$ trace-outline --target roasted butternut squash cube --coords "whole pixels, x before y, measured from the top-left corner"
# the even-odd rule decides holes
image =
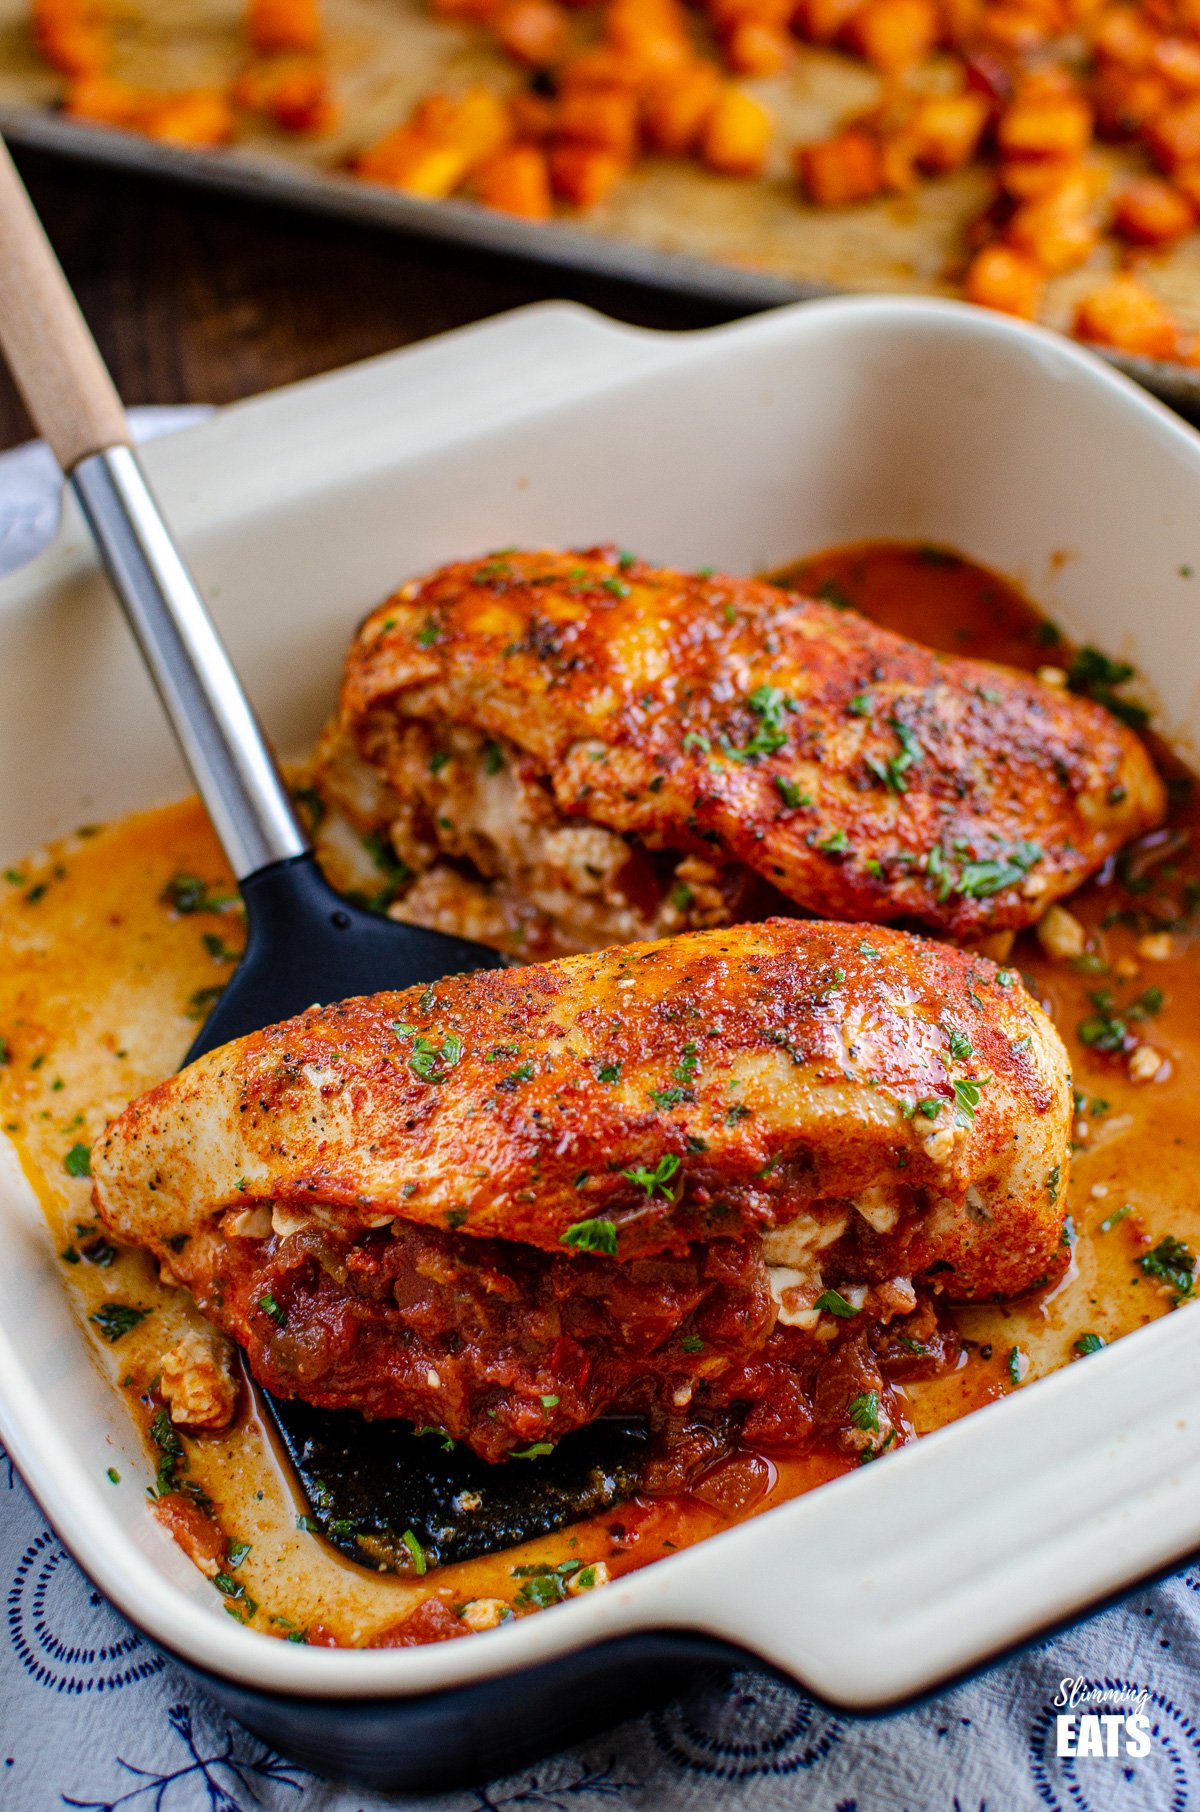
[[[771,115],[762,103],[743,89],[731,84],[721,89],[701,133],[700,156],[707,167],[718,173],[743,176],[757,175],[763,168],[773,128]]]
[[[1135,243],[1153,246],[1168,244],[1191,231],[1197,220],[1194,205],[1185,193],[1160,178],[1146,177],[1130,183],[1114,199],[1113,229],[1122,237]]]
[[[547,155],[539,145],[520,143],[506,147],[485,160],[474,172],[472,186],[477,199],[485,206],[523,218],[546,219],[554,213]]]
[[[321,21],[319,0],[247,0],[246,31],[256,51],[265,54],[280,52],[313,52],[319,47],[321,40]]]
[[[920,101],[907,129],[914,142],[916,160],[923,169],[931,173],[947,172],[965,166],[973,157],[989,117],[990,107],[985,96],[974,90],[954,95],[931,95]]]
[[[818,206],[836,207],[864,201],[877,196],[885,185],[879,142],[864,129],[851,127],[831,138],[799,149],[796,155],[797,175],[808,198]]]
[[[1037,264],[1028,256],[1002,243],[992,243],[978,252],[967,270],[964,287],[967,298],[975,304],[1028,320],[1036,319],[1044,287],[1044,276]]]
[[[774,24],[753,19],[743,19],[734,26],[723,41],[724,54],[729,67],[737,73],[752,76],[768,76],[776,74],[788,65],[794,54],[792,42],[786,31]]]
[[[1200,162],[1200,96],[1175,103],[1147,122],[1146,139],[1151,152],[1164,170],[1171,172],[1181,165]]]
[[[503,50],[515,59],[537,67],[549,66],[562,55],[567,40],[567,15],[556,0],[504,0],[494,20],[494,27]]]
[[[605,150],[628,162],[634,156],[638,135],[638,103],[636,95],[627,89],[597,89],[580,91],[569,90],[561,97],[557,130],[563,140],[592,146]]]
[[[564,142],[552,146],[549,153],[550,179],[554,193],[581,210],[589,210],[605,200],[628,167],[628,159],[598,145]]]
[[[1073,332],[1081,339],[1109,346],[1135,356],[1169,360],[1176,356],[1180,343],[1179,325],[1167,307],[1140,279],[1128,274],[1121,274],[1113,277],[1082,299],[1075,313]]]
[[[886,73],[894,73],[920,63],[929,53],[939,37],[940,21],[934,0],[867,0],[850,18],[844,34],[846,41],[872,66]]]
[[[1046,97],[1019,98],[1001,114],[998,126],[998,141],[1004,157],[1062,157],[1079,156],[1091,142],[1093,126],[1092,113],[1086,102],[1078,96]]]
[[[668,155],[683,156],[693,151],[721,89],[721,74],[714,63],[697,58],[678,71],[663,77],[649,88],[642,102],[642,123],[644,135],[651,148]]]

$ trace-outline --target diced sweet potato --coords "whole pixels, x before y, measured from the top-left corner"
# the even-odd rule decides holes
[[[1169,173],[1181,165],[1200,162],[1200,97],[1178,102],[1164,110],[1147,123],[1146,140],[1150,150],[1163,169]]]
[[[198,89],[147,99],[137,126],[145,135],[158,141],[197,146],[218,146],[231,142],[236,124],[228,95],[221,89]]]
[[[64,74],[77,78],[103,73],[110,62],[111,50],[107,6],[94,0],[34,0],[31,23],[33,36],[40,55]]]
[[[494,27],[503,50],[515,59],[537,67],[549,66],[562,55],[567,39],[567,15],[556,0],[504,0],[494,20]]]
[[[1081,339],[1108,346],[1135,356],[1169,360],[1176,356],[1180,345],[1179,325],[1163,302],[1139,279],[1131,275],[1121,274],[1111,278],[1083,299],[1076,310],[1073,331]]]
[[[879,143],[873,135],[862,129],[852,127],[825,141],[800,148],[796,156],[798,178],[808,198],[818,206],[835,207],[871,199],[880,193],[884,186],[884,176]]]
[[[519,140],[540,144],[550,137],[557,128],[558,110],[554,101],[540,94],[528,90],[510,97],[508,107],[514,135]]]
[[[1014,246],[1027,254],[1048,274],[1060,274],[1085,262],[1099,241],[1099,226],[1092,212],[1093,188],[1084,171],[1076,171],[1055,188],[1019,206],[1006,227],[1004,237]]]
[[[694,149],[721,89],[721,77],[716,65],[706,60],[695,59],[679,70],[663,77],[647,91],[642,104],[642,123],[646,140],[652,148],[668,155],[685,156]]]
[[[1015,201],[1025,201],[1044,196],[1060,188],[1081,167],[1079,160],[1073,158],[1047,159],[1018,160],[1002,164],[997,172],[1001,190]]]
[[[308,57],[285,56],[260,60],[252,64],[242,73],[232,92],[237,105],[270,118],[287,131],[314,134],[329,130],[336,123],[337,109],[332,97],[326,73],[320,61]]]
[[[1092,22],[1089,34],[1094,50],[1098,56],[1132,73],[1150,68],[1159,36],[1143,14],[1136,6],[1118,5],[1104,8]]]
[[[743,19],[736,24],[724,39],[723,49],[728,66],[737,73],[752,76],[767,76],[775,74],[787,66],[794,53],[790,36],[777,25],[752,19]]]
[[[1039,49],[1052,34],[1052,27],[1041,12],[1025,4],[986,5],[982,12],[979,29],[983,42],[1003,55],[1014,58],[1026,57]]]
[[[68,116],[119,127],[134,128],[143,100],[141,91],[126,83],[101,73],[81,77],[69,83],[64,96],[63,109]]]
[[[1153,246],[1168,244],[1191,231],[1196,221],[1195,207],[1185,193],[1160,178],[1146,177],[1131,183],[1115,197],[1113,222],[1116,233],[1135,243]]]
[[[505,148],[485,160],[474,173],[472,180],[473,191],[480,202],[493,209],[528,219],[547,219],[554,213],[547,156],[539,145],[519,143]]]
[[[998,141],[1004,157],[1067,157],[1080,155],[1090,143],[1093,124],[1091,110],[1080,97],[1043,98],[1019,98],[1001,114],[998,127]]]
[[[646,79],[645,70],[625,53],[610,46],[602,45],[595,48],[568,56],[555,72],[559,96],[600,90],[605,91],[624,90],[630,93],[639,93]]]
[[[867,0],[850,19],[844,34],[845,40],[871,65],[886,73],[894,73],[920,63],[929,53],[939,37],[940,19],[933,0]]]
[[[799,0],[795,17],[796,28],[802,36],[816,43],[831,43],[840,36],[865,0]]]
[[[247,0],[246,31],[256,51],[265,54],[280,52],[313,52],[320,46],[321,37],[320,0]]]
[[[476,84],[458,96],[437,92],[426,96],[413,111],[412,124],[432,137],[464,148],[473,164],[499,150],[513,136],[513,125],[509,109],[499,95],[482,84]]]
[[[1003,244],[995,243],[983,248],[971,262],[965,277],[965,294],[972,303],[1025,319],[1034,319],[1039,309],[1044,282],[1040,269],[1029,257]]]
[[[550,180],[554,193],[581,210],[588,210],[603,202],[629,166],[629,159],[601,146],[567,142],[553,145],[549,153]]]
[[[628,162],[634,156],[638,134],[638,103],[636,95],[629,90],[615,89],[569,90],[562,96],[559,110],[558,131],[563,140],[601,148]]]
[[[1171,103],[1171,91],[1164,77],[1153,71],[1133,73],[1114,65],[1101,68],[1091,86],[1098,130],[1108,137],[1122,139],[1136,136],[1148,123],[1162,114]]]
[[[978,92],[967,91],[956,95],[928,96],[919,102],[907,129],[913,138],[916,159],[922,169],[932,173],[946,172],[965,166],[973,156],[988,120],[990,109],[987,99]]]
[[[706,121],[700,138],[700,155],[707,167],[722,174],[745,176],[757,175],[763,168],[773,128],[771,115],[762,103],[743,89],[731,84],[722,88]]]
[[[471,166],[471,153],[465,145],[448,143],[411,124],[404,124],[359,155],[354,168],[361,177],[428,199],[440,199],[451,194],[461,185]]]
[[[1194,94],[1200,92],[1200,45],[1193,39],[1170,36],[1159,39],[1155,47],[1152,61],[1154,70],[1164,78],[1171,89],[1180,94]]]

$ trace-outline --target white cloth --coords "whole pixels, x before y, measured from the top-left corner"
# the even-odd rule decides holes
[[[718,1673],[686,1699],[486,1789],[403,1802],[418,1812],[708,1812],[717,1807],[743,1812],[1178,1812],[1200,1812],[1200,1569],[1193,1569],[907,1713],[859,1721],[824,1709],[802,1693],[749,1670]],[[103,1812],[382,1812],[396,1800],[331,1784],[279,1758],[224,1716],[111,1609],[66,1556],[0,1450],[0,1585],[7,1583],[7,1645],[0,1637],[0,1804],[6,1812],[45,1812],[62,1805]],[[1148,1755],[1059,1756],[1054,1698],[1066,1678],[1145,1700]],[[58,511],[57,473],[44,447],[0,455],[0,573],[31,557],[52,535]],[[140,432],[161,432],[195,418],[197,411],[135,411]]]

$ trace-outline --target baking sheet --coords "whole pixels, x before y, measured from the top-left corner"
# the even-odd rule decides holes
[[[0,0],[0,130],[17,143],[516,255],[692,294],[747,310],[849,289],[956,296],[966,227],[990,197],[990,173],[978,167],[922,184],[911,194],[843,210],[812,209],[800,201],[790,175],[790,146],[827,134],[850,110],[870,105],[880,92],[876,75],[846,57],[801,45],[794,66],[782,76],[744,84],[766,100],[779,122],[766,175],[753,181],[717,176],[688,161],[643,159],[600,209],[547,223],[523,221],[459,201],[426,202],[346,175],[347,159],[400,121],[419,97],[434,87],[462,88],[475,79],[512,88],[521,75],[478,31],[435,19],[423,0],[326,0],[328,64],[344,112],[335,131],[316,139],[288,134],[246,117],[238,144],[225,150],[193,150],[66,118],[55,111],[62,79],[38,58],[29,39],[27,0]],[[246,61],[242,0],[159,0],[135,9],[120,36],[117,73],[130,81],[161,88],[226,83]],[[1153,261],[1152,282],[1186,326],[1200,332],[1200,234]],[[1112,361],[1190,415],[1200,416],[1200,370],[1117,357]],[[1050,282],[1045,318],[1065,329],[1077,300],[1112,266],[1112,250],[1101,247],[1086,267]],[[1098,154],[1120,172],[1127,154],[1102,147]]]

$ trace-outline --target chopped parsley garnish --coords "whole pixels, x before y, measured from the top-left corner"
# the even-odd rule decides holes
[[[682,739],[682,746],[685,751],[694,750],[706,755],[711,751],[710,739],[702,733],[689,730]]]
[[[603,1084],[614,1084],[620,1080],[622,1066],[620,1062],[601,1065],[597,1071],[597,1080]]]
[[[148,1317],[151,1311],[116,1302],[105,1304],[88,1319],[100,1329],[106,1339],[111,1343],[117,1342]]]
[[[1028,841],[1013,844],[1004,857],[964,863],[957,880],[952,882],[948,890],[968,898],[989,897],[1018,882],[1042,859],[1043,852],[1039,845]]]
[[[1113,997],[1109,989],[1092,990],[1088,996],[1096,1010],[1076,1025],[1077,1036],[1084,1045],[1105,1052],[1118,1052],[1123,1049],[1128,1033],[1127,1020],[1116,1012]]]
[[[106,1468],[106,1474],[111,1484],[116,1485],[120,1483],[120,1473],[113,1467]]]
[[[203,942],[207,951],[216,961],[232,963],[238,961],[241,952],[227,944],[219,934],[206,931],[203,935]]]
[[[865,940],[861,940],[857,947],[860,954],[869,959],[879,959],[882,953],[874,946]]]
[[[156,1475],[156,1489],[159,1496],[166,1495],[180,1489],[178,1472],[188,1470],[188,1460],[185,1448],[165,1409],[159,1409],[151,1421],[148,1432],[151,1440],[159,1451]]]
[[[893,717],[888,723],[902,745],[899,753],[885,760],[873,755],[867,755],[864,759],[868,768],[889,791],[899,794],[907,793],[908,787],[906,776],[909,769],[923,760],[925,752],[922,744],[909,727]]]
[[[1045,1180],[1045,1188],[1051,1204],[1057,1204],[1061,1174],[1061,1165],[1055,1165],[1048,1173]]]
[[[848,1319],[859,1313],[859,1309],[852,1304],[836,1289],[828,1288],[817,1297],[814,1306],[817,1310],[830,1313],[839,1319]]]
[[[832,577],[827,577],[816,587],[814,596],[839,610],[853,609],[853,600],[839,581]]]
[[[1017,976],[1015,972],[1009,969],[1002,969],[997,972],[996,980],[998,985],[1007,989],[1012,987],[1016,984]]]
[[[187,915],[204,912],[221,912],[236,903],[237,895],[218,892],[198,876],[180,871],[169,880],[160,898],[178,914]]]
[[[580,1251],[615,1257],[617,1253],[618,1240],[616,1224],[607,1218],[597,1218],[574,1223],[561,1236],[561,1243]]]
[[[286,1327],[287,1323],[286,1312],[271,1293],[265,1293],[258,1298],[258,1305],[268,1317],[281,1327]]]
[[[952,1084],[956,1107],[956,1111],[960,1124],[970,1125],[974,1123],[975,1111],[980,1103],[982,1089],[994,1079],[990,1075],[985,1077],[965,1077],[954,1080]]]
[[[506,766],[504,754],[499,744],[493,740],[489,740],[484,746],[483,759],[484,771],[489,776],[494,775]]]
[[[409,1069],[421,1080],[437,1086],[443,1083],[449,1071],[459,1063],[465,1051],[464,1041],[454,1032],[447,1034],[440,1047],[427,1037],[417,1032],[413,1025],[396,1021],[392,1028],[397,1038],[403,1040],[411,1038],[413,1047],[409,1060]]]
[[[877,1391],[873,1390],[853,1396],[848,1406],[848,1413],[851,1423],[861,1431],[878,1433],[880,1428],[879,1417],[879,1396]]]
[[[760,721],[743,749],[735,749],[723,740],[724,752],[735,761],[752,761],[775,753],[787,743],[787,733],[783,723],[784,712],[795,708],[794,703],[780,688],[767,684],[762,684],[749,694],[746,701],[749,709]]]
[[[516,1042],[493,1046],[483,1057],[483,1061],[489,1063],[496,1062],[517,1055],[519,1051],[519,1046]]]
[[[1144,728],[1149,720],[1149,713],[1144,706],[1119,696],[1115,689],[1136,676],[1136,670],[1130,663],[1111,659],[1093,646],[1086,645],[1076,652],[1068,673],[1068,685],[1072,691],[1084,694],[1099,703],[1131,727],[1137,729]]]
[[[438,623],[430,617],[417,633],[414,639],[419,647],[428,649],[438,641],[440,632]]]
[[[436,750],[429,758],[428,767],[430,774],[435,776],[439,773],[448,765],[452,758],[451,752],[447,750]]]
[[[1164,1237],[1154,1249],[1142,1257],[1139,1265],[1143,1273],[1175,1291],[1174,1306],[1195,1294],[1197,1260],[1186,1243],[1173,1235]]]
[[[849,714],[868,718],[871,714],[872,708],[869,695],[865,693],[859,693],[849,700],[846,708]]]
[[[420,1577],[426,1573],[428,1564],[425,1552],[415,1533],[409,1528],[402,1533],[401,1540],[411,1558],[413,1571]]]
[[[1074,1351],[1082,1356],[1088,1355],[1103,1349],[1106,1344],[1102,1337],[1092,1332],[1087,1332],[1078,1337],[1073,1343]]]
[[[776,773],[774,783],[785,806],[792,810],[811,805],[813,801],[810,795],[802,791],[799,785]]]
[[[673,1072],[674,1079],[681,1082],[688,1082],[694,1077],[699,1066],[696,1043],[690,1040],[683,1048],[679,1062]]]
[[[522,1084],[533,1079],[534,1073],[534,1066],[532,1061],[527,1061],[503,1077],[497,1086],[504,1089],[513,1090]]]
[[[1009,1352],[1006,1363],[1006,1368],[1011,1382],[1015,1385],[1021,1384],[1027,1364],[1026,1357],[1018,1347],[1014,1346]]]
[[[215,984],[211,986],[197,989],[189,997],[185,1010],[188,1017],[197,1020],[206,1018],[214,1005],[224,991],[224,984]]]
[[[844,829],[840,827],[816,842],[815,846],[820,852],[832,855],[845,853],[849,847],[848,837]]]
[[[509,1457],[513,1459],[523,1459],[530,1460],[545,1456],[554,1451],[554,1443],[542,1441],[533,1443],[525,1448],[517,1450],[511,1450]]]
[[[243,1562],[251,1550],[253,1544],[246,1542],[235,1542],[230,1544],[225,1557],[225,1567],[231,1571],[236,1570]]]
[[[694,1102],[695,1096],[691,1089],[676,1084],[667,1088],[651,1090],[649,1096],[659,1110],[669,1110],[680,1104]]]
[[[962,1061],[970,1057],[973,1053],[973,1047],[969,1036],[954,1026],[946,1026],[951,1055],[955,1060]]]
[[[69,1175],[78,1178],[86,1178],[91,1176],[90,1149],[87,1145],[79,1143],[72,1146],[63,1157],[64,1168]]]
[[[1125,1202],[1101,1221],[1099,1229],[1100,1233],[1106,1233],[1125,1219],[1133,1212],[1133,1204]]]
[[[689,1334],[682,1337],[680,1345],[683,1351],[689,1354],[693,1354],[703,1351],[705,1343],[702,1338],[694,1334]]]
[[[676,1153],[665,1153],[659,1159],[653,1170],[642,1167],[626,1169],[621,1173],[624,1177],[645,1189],[647,1196],[652,1198],[657,1188],[668,1201],[676,1200],[678,1191],[672,1191],[668,1185],[679,1169],[681,1160]]]

